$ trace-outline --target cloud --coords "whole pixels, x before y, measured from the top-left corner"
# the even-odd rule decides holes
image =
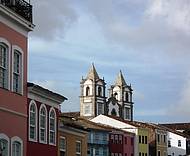
[[[140,53],[148,53],[154,55],[155,51],[158,53],[166,53],[173,57],[175,56],[180,57],[184,57],[184,54],[189,54],[190,45],[188,41],[190,40],[190,2],[187,0],[182,1],[180,0],[169,0],[141,1],[137,0],[133,1],[125,0],[126,1],[101,0],[101,4],[99,1],[92,1],[88,2],[89,12],[94,15],[101,26],[103,30],[104,34],[107,39],[115,44],[121,45],[129,49],[133,49],[133,52]]]
[[[178,116],[178,118],[186,119],[189,118],[190,111],[189,107],[190,109],[190,95],[189,97],[190,93],[190,73],[186,80],[183,87],[184,88],[180,91],[179,95],[180,93],[179,98],[179,102],[178,100],[175,104],[171,105],[170,106],[168,112],[169,115],[172,116],[176,117],[177,114]]]
[[[72,4],[70,0],[58,0],[54,1],[48,0],[39,0],[41,1],[32,0],[31,4],[32,4],[34,9],[33,10],[34,15],[33,20],[34,18],[34,23],[36,26],[33,33],[30,35],[33,35],[49,41],[59,37],[63,37],[64,35],[65,30],[73,23],[78,19],[77,14],[75,10],[73,9]]]

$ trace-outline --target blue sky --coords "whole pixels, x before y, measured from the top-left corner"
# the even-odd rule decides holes
[[[189,0],[126,0],[85,0],[81,1],[75,0],[57,0],[53,2],[49,0],[44,0],[38,1],[30,0],[34,7],[34,23],[36,26],[34,31],[30,33],[29,44],[29,80],[66,96],[69,100],[62,104],[62,111],[79,111],[79,107],[80,83],[81,77],[86,75],[92,62],[94,62],[99,76],[104,78],[107,84],[107,88],[113,84],[120,69],[121,69],[127,83],[131,83],[134,90],[134,116],[135,120],[155,122],[188,122],[190,111],[190,72],[189,68],[190,64],[190,4]]]

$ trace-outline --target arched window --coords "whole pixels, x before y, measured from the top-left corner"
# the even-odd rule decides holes
[[[118,98],[118,93],[116,92],[115,91],[114,96],[117,100]]]
[[[40,137],[39,135],[40,141],[42,143],[46,143],[47,141],[47,111],[45,105],[41,105],[39,112],[39,133]]]
[[[36,104],[34,100],[32,100],[29,105],[29,140],[32,141],[37,141],[37,108]]]
[[[0,134],[0,154],[3,156],[9,156],[9,138],[4,134]]]
[[[89,96],[90,94],[90,89],[88,85],[86,88],[86,96]]]
[[[8,58],[9,60],[8,46],[5,44],[1,42],[0,43],[0,86],[1,88],[5,88],[8,89],[8,84],[9,82],[8,83],[9,78],[8,80],[9,70],[9,65]]]
[[[50,109],[49,118],[49,144],[54,145],[56,145],[56,113],[54,109],[52,108]]]
[[[111,115],[116,116],[117,114],[115,109],[113,108],[111,112]]]
[[[12,150],[12,156],[23,156],[23,142],[19,137],[15,136],[16,137],[11,138],[11,150],[12,148],[11,152]]]
[[[100,85],[98,88],[98,96],[102,96],[102,87]]]

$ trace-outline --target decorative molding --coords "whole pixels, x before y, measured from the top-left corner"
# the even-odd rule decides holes
[[[0,107],[0,111],[4,111],[10,113],[11,113],[18,116],[27,118],[27,115],[19,112],[15,111],[2,107]]]

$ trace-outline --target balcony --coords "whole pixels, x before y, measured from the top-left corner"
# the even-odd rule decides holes
[[[28,21],[32,23],[32,5],[31,5],[25,1],[23,0],[0,0],[0,4],[1,4],[7,7],[12,10],[19,15]]]

